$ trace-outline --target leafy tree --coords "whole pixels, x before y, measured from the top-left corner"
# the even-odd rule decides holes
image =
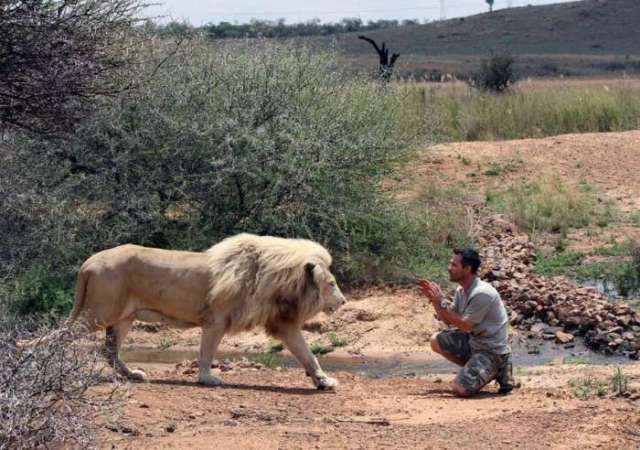
[[[494,3],[494,0],[485,0],[486,2],[489,6],[489,12],[492,12]]]
[[[503,55],[494,55],[488,60],[483,61],[480,71],[471,78],[474,85],[482,89],[496,93],[503,93],[515,80],[515,74],[513,66],[514,60],[512,57]]]
[[[0,129],[16,128],[46,134],[58,134],[67,130],[85,116],[87,108],[96,97],[115,93],[122,89],[114,77],[133,64],[136,53],[128,34],[138,22],[137,13],[144,7],[138,0],[4,0],[0,5]]]

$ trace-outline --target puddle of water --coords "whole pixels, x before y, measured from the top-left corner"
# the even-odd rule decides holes
[[[377,378],[400,376],[412,373],[418,375],[456,373],[458,367],[432,352],[406,352],[397,354],[367,355],[331,354],[318,357],[323,368],[328,371],[343,371],[357,374],[364,377]],[[604,365],[611,364],[620,365],[632,363],[630,359],[620,356],[606,356],[589,350],[580,339],[576,340],[573,348],[567,349],[550,341],[532,340],[516,335],[511,342],[513,353],[514,367],[530,367],[571,361],[592,364]],[[198,358],[198,350],[193,348],[179,348],[159,349],[135,347],[129,347],[122,350],[122,358],[129,363],[177,364],[186,360],[190,361]],[[261,353],[227,352],[219,352],[215,358],[219,360],[238,360],[244,358],[253,359]],[[277,354],[278,364],[287,367],[299,367],[299,363],[287,352]],[[528,353],[535,347],[540,352],[536,354]]]

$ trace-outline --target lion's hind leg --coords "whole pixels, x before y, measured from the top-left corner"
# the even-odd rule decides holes
[[[120,347],[133,322],[133,318],[128,318],[122,320],[113,326],[106,327],[105,346],[107,360],[110,366],[119,374],[129,379],[139,381],[146,381],[147,378],[144,372],[140,370],[132,370],[120,359],[119,352]]]

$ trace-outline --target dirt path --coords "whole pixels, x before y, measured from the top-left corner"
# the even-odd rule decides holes
[[[277,369],[236,368],[222,374],[227,384],[216,389],[196,386],[194,372],[174,364],[143,365],[153,382],[132,385],[124,417],[117,421],[121,431],[104,428],[103,447],[128,448],[424,448],[571,449],[575,448],[640,449],[640,401],[589,394],[585,400],[577,397],[599,383],[611,393],[612,365],[549,365],[519,369],[525,386],[508,397],[496,397],[494,385],[477,399],[462,400],[452,397],[445,387],[453,375],[453,365],[441,373],[429,372],[431,365],[419,373],[409,370],[380,380],[345,372],[335,373],[341,384],[336,393],[316,393],[300,368]],[[640,147],[640,131],[613,134],[569,135],[537,140],[452,144],[426,150],[420,164],[413,167],[416,183],[453,182],[480,193],[523,176],[532,179],[554,171],[569,183],[588,182],[617,204],[622,211],[632,213],[640,201]],[[305,326],[306,341],[328,344],[332,337],[345,341],[338,354],[356,361],[358,357],[380,353],[401,355],[416,352],[428,352],[428,338],[440,326],[415,289],[388,289],[351,292],[348,305],[332,317],[321,316]],[[153,348],[160,351],[180,347],[196,349],[200,332],[165,330],[149,332],[137,327],[128,338],[127,346]],[[616,223],[597,235],[573,233],[571,244],[577,248],[640,235],[638,227],[631,223]],[[265,352],[272,343],[261,331],[224,339],[221,350],[225,352]],[[640,364],[635,363],[623,367],[630,389],[640,391]],[[494,163],[503,168],[500,177],[482,175]]]

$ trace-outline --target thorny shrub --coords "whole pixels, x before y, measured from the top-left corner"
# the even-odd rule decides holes
[[[410,122],[421,119],[407,117],[404,97],[393,90],[344,74],[331,52],[286,44],[258,41],[212,44],[196,40],[186,44],[161,67],[147,85],[110,103],[83,124],[70,142],[47,142],[16,138],[0,169],[0,208],[8,212],[0,221],[0,232],[11,240],[5,257],[22,274],[38,263],[65,275],[76,270],[81,261],[93,252],[128,242],[163,248],[203,250],[227,236],[241,232],[313,239],[327,246],[334,256],[336,270],[342,281],[360,282],[399,279],[396,269],[415,261],[428,259],[425,250],[433,246],[421,220],[406,211],[382,185],[401,163],[408,161],[422,138]]]
[[[79,332],[66,328],[47,330],[26,321],[17,322],[4,316],[0,323],[0,449],[24,449],[72,447],[91,447],[95,441],[96,428],[101,420],[116,417],[122,401],[124,390],[116,384],[105,383],[100,389],[89,389],[105,379],[101,373],[104,366],[95,346],[80,337]],[[41,337],[26,340],[36,335]]]

